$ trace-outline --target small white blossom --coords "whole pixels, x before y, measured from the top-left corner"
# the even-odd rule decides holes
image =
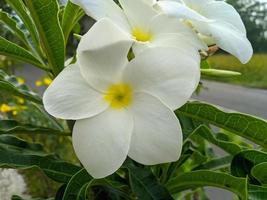
[[[253,50],[251,44],[247,38],[246,34],[246,30],[241,18],[237,11],[229,4],[223,1],[207,0],[159,0],[153,7],[159,8],[162,12],[171,16],[175,16],[179,19],[183,19],[194,29],[198,32],[200,37],[206,41],[208,41],[208,45],[216,44],[222,49],[230,53],[235,56],[243,63],[247,63],[251,58],[253,54]]]
[[[3,200],[10,200],[13,195],[18,195],[22,197],[25,196],[26,188],[26,184],[23,178],[16,170],[12,169],[0,169],[0,199]]]
[[[99,20],[104,18],[108,18],[126,33],[128,37],[134,39],[133,51],[136,55],[146,48],[158,46],[174,46],[183,48],[187,51],[196,52],[201,49],[206,49],[207,47],[197,36],[193,31],[178,20],[174,18],[171,18],[164,14],[159,14],[157,10],[152,7],[156,1],[154,0],[119,0],[121,8],[112,0],[70,0],[74,3],[82,7],[88,15],[92,17],[96,20]]]

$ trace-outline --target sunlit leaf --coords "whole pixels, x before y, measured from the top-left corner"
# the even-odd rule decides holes
[[[241,113],[229,112],[224,111],[212,105],[206,103],[196,102],[190,102],[175,112],[189,117],[199,120],[203,122],[209,123],[229,131],[254,142],[264,147],[267,147],[267,123],[265,120]]]
[[[55,75],[59,74],[62,70],[64,68],[65,50],[64,38],[59,22],[58,14],[59,12],[59,6],[57,1],[53,0],[41,0],[43,1],[35,0],[25,2],[29,10],[37,28],[41,41],[44,47],[44,51],[46,54],[50,67]]]
[[[225,189],[231,191],[236,194],[243,200],[247,200],[247,180],[244,178],[238,178],[225,173],[209,171],[204,170],[202,171],[195,171],[182,174],[170,180],[166,185],[166,186],[172,194],[184,191],[190,189],[194,189],[200,187],[211,186],[220,188]]]

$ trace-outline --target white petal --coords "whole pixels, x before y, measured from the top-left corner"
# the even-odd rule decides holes
[[[99,20],[103,18],[108,18],[110,19],[119,26],[125,30],[130,30],[129,24],[125,15],[120,7],[112,0],[71,0],[71,2],[78,5],[83,8],[87,15],[88,15],[95,19],[95,20]]]
[[[130,141],[133,128],[133,120],[132,116],[129,112],[122,110],[119,111],[110,109],[94,117],[87,119],[76,121],[73,132],[73,141],[74,149],[79,159],[87,171],[95,178],[102,178],[107,176],[115,172],[122,165],[126,158],[129,150]]]
[[[246,29],[244,25],[240,16],[233,6],[230,5],[223,1],[212,1],[208,3],[207,3],[205,7],[203,7],[203,13],[205,16],[206,17],[210,19],[214,19],[227,22],[231,24],[237,28],[240,31],[245,34],[246,34]]]
[[[145,0],[145,2],[152,6],[158,1],[156,0]]]
[[[180,156],[182,148],[183,139],[182,135],[182,131],[178,120],[173,112],[159,100],[154,97],[144,93],[138,93],[134,98],[134,103],[131,110],[132,110],[134,118],[134,128],[132,136],[130,148],[129,155],[132,159],[140,163],[147,165],[153,165],[157,164],[170,162],[177,161]]]
[[[200,57],[197,59],[192,56],[190,50],[187,54],[177,48],[173,47],[159,47],[145,50],[129,63],[124,73],[124,81],[132,85],[135,91],[141,91],[149,93],[159,98],[167,105],[172,109],[176,109],[184,104],[188,101],[192,94],[195,90],[200,78]]]
[[[169,38],[173,38],[176,34],[180,34],[176,36],[176,40],[180,38],[181,38],[179,43],[183,41],[184,41],[192,46],[196,47],[197,50],[207,49],[207,46],[203,43],[192,29],[186,26],[182,23],[181,23],[179,19],[169,17],[163,14],[161,14],[156,17],[155,17],[151,23],[151,32],[153,32],[153,37],[154,35],[152,42],[157,42],[159,40],[165,40],[170,36]]]
[[[148,27],[150,22],[152,18],[158,14],[158,12],[150,5],[144,0],[119,0],[120,3],[127,17],[133,28],[139,28],[144,29]]]
[[[69,119],[74,120],[87,118],[98,114],[106,109],[108,105],[104,100],[102,94],[92,89],[80,74],[80,70],[78,65],[74,64],[67,67],[62,71],[47,89],[44,94],[43,100],[46,111],[55,117],[65,119]]]
[[[208,35],[214,38],[215,41],[218,46],[222,49],[231,54],[235,56],[243,63],[247,63],[251,58],[253,54],[253,49],[251,44],[245,35],[236,28],[230,24],[222,21],[215,21],[217,22],[207,24],[199,23],[201,22],[195,23],[199,27],[206,27],[206,34],[209,33]]]
[[[77,60],[80,66],[82,75],[87,81],[91,85],[99,90],[106,90],[108,86],[113,83],[118,81],[121,76],[122,71],[128,62],[127,55],[132,45],[133,41],[130,36],[109,20],[107,19],[102,19],[95,24],[82,38],[77,51]]]
[[[158,1],[156,7],[164,13],[170,16],[176,17],[180,19],[185,19],[202,21],[207,22],[211,21],[194,10],[180,3],[173,1]]]

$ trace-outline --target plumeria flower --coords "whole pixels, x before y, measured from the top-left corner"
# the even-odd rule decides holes
[[[196,59],[187,52],[175,47],[148,48],[132,60],[128,62],[127,55],[134,41],[108,19],[102,19],[93,26],[81,39],[77,52],[77,63],[66,67],[51,84],[44,94],[44,107],[54,117],[76,121],[73,131],[73,143],[75,151],[82,164],[93,177],[100,178],[107,176],[115,172],[123,163],[127,156],[140,163],[150,165],[175,161],[180,157],[182,146],[182,131],[178,120],[173,111],[186,103],[198,85],[200,77],[200,58]]]
[[[99,0],[95,1],[89,0],[70,0],[74,3],[82,7],[88,15],[97,20],[108,18],[126,33],[128,37],[134,39],[135,42],[133,48],[134,53],[137,54],[147,47],[162,46],[177,46],[184,47],[187,51],[190,46],[192,51],[197,51],[201,49],[207,49],[207,47],[197,36],[192,30],[180,22],[181,21],[167,16],[164,14],[160,14],[156,9],[152,8],[156,1],[152,0],[119,0],[121,8],[112,0]]]
[[[230,5],[223,1],[207,0],[160,0],[153,6],[159,8],[163,13],[180,18],[181,19],[186,19],[186,22],[195,29],[196,29],[200,36],[207,41],[209,45],[213,44],[217,44],[220,48],[230,53],[235,56],[243,63],[247,63],[252,57],[253,51],[251,44],[247,38],[246,34],[246,30],[241,18],[237,11]]]

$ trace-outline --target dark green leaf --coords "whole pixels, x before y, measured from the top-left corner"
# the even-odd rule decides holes
[[[249,185],[248,188],[248,200],[266,200],[267,198],[267,188],[265,187],[258,186],[254,185]]]
[[[135,166],[134,167],[134,163],[126,162],[127,163],[123,166],[128,169],[129,173],[130,183],[131,186],[133,191],[139,199],[146,200],[171,200],[173,199],[167,190],[161,185],[157,179],[153,174],[149,168],[143,168]]]
[[[62,135],[66,134],[64,133],[59,130],[43,127],[40,127],[28,124],[23,124],[13,120],[0,120],[0,134],[49,134],[58,135]],[[66,135],[67,137],[67,134]]]
[[[72,164],[62,161],[53,155],[49,155],[43,151],[39,144],[29,144],[28,142],[24,141],[12,136],[4,135],[0,135],[0,167],[23,169],[37,167],[44,171],[50,178],[58,182],[67,183],[74,174],[78,172],[81,168]]]
[[[0,54],[11,57],[20,61],[22,61],[28,63],[29,63],[38,67],[46,70],[40,61],[30,53],[30,52],[14,43],[11,42],[0,36]]]
[[[178,193],[184,191],[184,190],[193,189],[200,187],[211,186],[220,188],[228,190],[233,192],[237,194],[241,199],[246,200],[247,198],[247,182],[245,178],[238,178],[225,173],[215,172],[202,170],[204,171],[196,171],[185,173],[174,178],[169,181],[166,185],[166,186],[172,194]]]
[[[59,6],[56,0],[33,0],[25,2],[31,14],[37,28],[42,43],[44,47],[44,53],[45,51],[50,66],[54,74],[55,75],[59,74],[62,70],[64,68],[65,50],[64,38],[59,22],[58,16],[59,10]]]
[[[32,19],[29,14],[27,8],[26,9],[24,2],[23,4],[23,0],[6,0],[6,1],[16,12],[16,13],[20,18],[23,22],[26,28],[29,32],[31,36],[34,43],[34,45],[38,52],[40,52],[40,46],[39,37],[35,26]]]
[[[262,183],[260,184],[266,185],[267,183],[267,162],[262,162],[264,163],[261,163],[253,167],[251,171],[252,176],[253,176],[260,182]]]
[[[193,170],[217,170],[223,168],[229,167],[233,158],[233,156],[225,156],[225,157],[213,159],[208,161],[208,162],[202,164]]]
[[[236,144],[232,142],[229,142],[217,139],[215,134],[213,133],[212,132],[207,126],[203,125],[198,128],[193,132],[192,136],[202,137],[202,138],[219,147],[229,153],[233,155],[234,155],[242,151],[242,148]]]
[[[65,43],[67,43],[69,36],[71,32],[74,27],[78,22],[84,14],[83,10],[78,6],[72,3],[70,2],[72,1],[68,1],[68,2],[64,10],[62,21],[62,28],[64,35],[65,39]]]
[[[197,102],[190,102],[178,110],[176,112],[204,122],[212,124],[229,131],[254,142],[267,148],[267,121],[248,115],[239,113],[230,113],[223,111],[216,107],[205,103]]]
[[[259,183],[258,182],[258,181],[254,179],[255,178],[251,176],[251,171],[254,166],[259,164],[262,163],[267,162],[267,153],[262,152],[260,151],[252,150],[248,150],[240,153],[235,156],[234,157],[231,164],[231,172],[234,176],[241,177],[245,177],[249,176],[251,182]]]
[[[27,41],[27,39],[25,35],[20,29],[17,24],[17,22],[9,16],[9,14],[5,12],[0,9],[0,24],[1,22],[16,36],[27,46],[29,45]]]
[[[4,71],[0,70],[0,88],[2,93],[6,93],[21,97],[36,103],[41,104],[42,104],[42,100],[40,96],[37,94],[33,92],[24,84],[19,83],[19,82],[15,76],[11,76],[7,75]]]
[[[87,188],[87,186],[93,179],[87,172],[85,169],[82,169],[73,176],[70,180],[67,186],[62,200],[86,200],[86,197],[81,195],[80,197],[81,191],[81,190],[84,191],[84,187]],[[84,192],[82,192],[83,194],[84,196]]]

